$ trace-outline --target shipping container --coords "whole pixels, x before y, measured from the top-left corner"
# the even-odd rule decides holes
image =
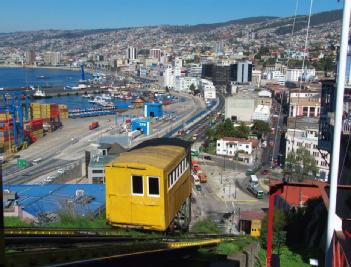
[[[89,130],[91,130],[95,129],[99,127],[99,123],[97,122],[92,122],[89,126]]]

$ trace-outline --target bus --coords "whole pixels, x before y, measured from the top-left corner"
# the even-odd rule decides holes
[[[191,149],[191,156],[196,157],[200,156],[199,155],[199,151],[194,149]]]
[[[256,184],[250,183],[248,187],[247,186],[248,191],[249,191],[258,199],[263,199],[264,194],[260,187]]]
[[[256,175],[250,175],[250,183],[254,184],[258,184],[258,180]]]
[[[42,160],[42,158],[38,158],[32,161],[33,166],[34,165],[39,164]]]

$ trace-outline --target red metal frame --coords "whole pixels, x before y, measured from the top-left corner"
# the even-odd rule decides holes
[[[290,183],[284,183],[278,180],[270,180],[269,203],[268,220],[267,243],[266,266],[271,267],[272,263],[272,251],[273,229],[274,207],[274,200],[277,195],[281,195],[284,191],[284,187],[319,187],[323,201],[326,208],[328,209],[329,205],[329,197],[327,192],[327,188],[329,188],[329,184],[322,182],[318,182],[300,183],[296,182]],[[333,255],[336,257],[333,257],[333,266],[338,267],[343,267],[347,261],[343,249],[340,245],[338,233],[334,233],[333,250]],[[351,189],[351,185],[338,185],[338,189]],[[344,236],[346,234],[342,233]]]

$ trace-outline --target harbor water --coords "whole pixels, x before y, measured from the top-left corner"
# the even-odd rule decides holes
[[[84,98],[81,96],[61,96],[59,97],[55,97],[43,99],[36,99],[31,102],[42,103],[51,103],[62,104],[67,105],[68,109],[68,110],[83,109],[97,108],[101,108],[102,107],[96,104],[90,103],[88,98]],[[133,101],[134,100],[126,100],[114,98],[113,97],[111,101],[115,104],[127,104],[131,105]]]
[[[0,67],[0,88],[18,88],[32,86],[36,87],[39,86],[43,87],[72,86],[77,86],[79,81],[81,78],[81,73],[80,69],[70,70],[55,69],[19,67]],[[86,72],[85,77],[87,80],[92,78],[90,74]]]

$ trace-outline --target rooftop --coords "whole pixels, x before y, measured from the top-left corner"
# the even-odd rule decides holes
[[[57,213],[66,209],[71,208],[78,214],[84,216],[90,214],[97,214],[99,210],[105,209],[105,185],[97,184],[46,184],[44,185],[4,185],[4,190],[9,190],[16,193],[18,197],[16,200],[23,210],[36,217],[44,213]],[[84,196],[89,196],[91,201],[82,201],[82,198],[76,197],[77,190],[84,190]]]
[[[185,149],[181,147],[177,146],[167,145],[161,145],[159,146],[150,146],[132,150],[128,152],[122,153],[113,161],[112,165],[122,165],[137,164],[153,166],[157,168],[162,169],[167,168],[168,165],[172,163],[172,161],[176,160],[180,154],[185,153]]]

